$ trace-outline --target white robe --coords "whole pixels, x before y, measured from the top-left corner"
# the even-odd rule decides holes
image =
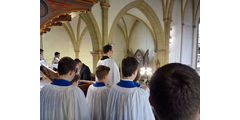
[[[53,58],[51,69],[55,68],[58,69],[58,65],[59,59],[58,57],[54,57],[54,60]]]
[[[40,119],[43,120],[90,120],[90,111],[86,101],[85,98],[84,94],[81,89],[77,87],[72,85],[68,86],[60,86],[49,84],[42,88],[40,95]]]
[[[40,66],[43,65],[47,66],[48,68],[48,65],[45,59],[44,58],[43,56],[40,60]]]
[[[113,85],[109,92],[107,108],[106,115],[107,119],[105,120],[155,120],[154,115],[151,108],[149,101],[149,93],[140,87],[128,88],[121,87],[117,85]]]
[[[107,83],[106,81],[107,86],[111,86],[119,82],[120,80],[120,76],[119,69],[117,65],[114,60],[113,60],[109,58],[108,59],[100,60],[98,61],[97,66],[102,65],[109,67],[110,69],[108,76],[108,78]],[[96,81],[98,81],[97,77],[96,76]]]
[[[104,86],[100,87],[96,87],[92,85],[88,88],[88,90],[86,100],[89,106],[91,113],[91,119],[94,120],[106,120],[106,112],[107,100],[109,91],[109,87]]]

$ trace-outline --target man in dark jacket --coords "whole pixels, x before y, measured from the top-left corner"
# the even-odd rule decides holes
[[[76,68],[78,69],[77,74],[81,75],[80,76],[80,80],[91,80],[91,72],[88,66],[83,63],[77,58],[74,60],[76,63]]]

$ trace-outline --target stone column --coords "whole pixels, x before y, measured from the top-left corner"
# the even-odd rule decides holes
[[[90,53],[92,54],[93,58],[93,72],[94,74],[96,69],[97,63],[103,55],[103,52],[99,51],[91,51]]]
[[[155,67],[157,68],[162,66],[168,63],[168,62],[165,58],[167,57],[165,56],[169,56],[167,54],[167,50],[165,49],[157,49],[153,52],[155,53],[155,58],[156,56],[155,60],[155,64],[156,66]]]
[[[40,35],[40,48],[43,49],[43,35]]]
[[[109,42],[108,39],[108,10],[110,6],[109,1],[110,0],[102,0],[100,4],[102,9],[102,46],[103,46]]]
[[[165,18],[163,19],[164,23],[164,27],[165,41],[166,41],[165,45],[166,43],[165,47],[166,47],[164,51],[166,56],[166,60],[167,58],[166,63],[168,63],[169,57],[169,45],[170,31],[170,25],[172,21],[171,18]],[[163,52],[163,48],[162,50],[159,50]]]
[[[75,57],[78,58],[79,58],[79,52],[81,51],[76,51],[75,49],[74,53],[75,51]]]
[[[184,22],[182,22],[181,27],[181,32],[180,45],[180,63],[182,63],[182,47],[183,43],[182,45],[183,41],[182,43],[183,39],[183,32]]]
[[[198,32],[196,28],[196,25],[192,25],[192,48],[191,52],[192,50],[191,59],[191,65],[193,69],[196,69],[197,63],[196,64],[197,58],[197,50],[198,46],[197,48],[198,44],[197,37],[197,32]]]

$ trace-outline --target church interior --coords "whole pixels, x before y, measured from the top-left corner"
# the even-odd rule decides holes
[[[140,74],[140,80],[136,81],[141,85],[132,88],[128,88],[126,93],[131,93],[130,89],[147,90],[146,98],[137,100],[142,100],[149,99],[144,102],[154,110],[161,107],[152,103],[153,91],[154,84],[156,88],[155,95],[160,95],[157,90],[161,91],[170,92],[170,90],[158,86],[161,79],[157,76],[154,77],[155,73],[160,74],[163,67],[180,63],[192,69],[196,72],[200,82],[195,85],[200,93],[184,100],[189,100],[197,96],[200,101],[198,110],[199,116],[201,111],[201,119],[212,120],[231,120],[240,119],[239,112],[240,104],[239,69],[240,65],[239,48],[239,36],[240,20],[239,13],[240,9],[239,5],[239,1],[213,0],[192,0],[39,0],[17,1],[3,0],[0,8],[2,17],[1,22],[1,38],[0,51],[1,57],[0,61],[1,65],[1,100],[0,104],[2,113],[0,119],[17,119],[32,120],[41,118],[41,113],[51,115],[67,115],[63,112],[50,113],[49,109],[55,107],[63,107],[55,101],[44,110],[42,110],[43,105],[49,105],[43,102],[43,92],[46,87],[58,88],[64,91],[64,87],[72,90],[66,93],[77,93],[77,95],[67,94],[63,96],[67,100],[76,100],[75,97],[84,102],[76,102],[71,105],[67,103],[64,107],[83,108],[86,104],[89,87],[96,85],[104,85],[103,83],[97,84],[96,73],[98,63],[104,56],[104,46],[108,45],[112,45],[112,56],[104,60],[110,59],[117,65],[121,81],[124,77],[122,60],[127,57],[130,58],[135,57],[140,65],[137,69]],[[74,74],[81,72],[79,65],[71,68],[63,86],[52,84],[55,78],[60,77],[59,72],[55,67],[55,60],[60,61],[67,56],[71,58],[71,62],[81,60],[87,67],[90,72],[90,80],[75,78]],[[50,103],[54,94],[45,94],[46,102]],[[89,114],[85,108],[71,117],[84,113]],[[48,66],[41,66],[41,57],[44,58]],[[70,78],[78,81],[69,85]],[[164,103],[163,99],[167,97],[161,97],[156,99]],[[137,104],[135,110],[140,110],[140,104]],[[144,116],[148,116],[149,120],[151,115],[147,115],[144,108]],[[40,71],[39,66],[39,47],[40,49]],[[178,88],[169,83],[171,88]],[[119,90],[121,86],[114,85]],[[153,111],[155,117],[157,111]],[[107,103],[108,107],[112,102]],[[69,120],[67,119],[56,119],[59,120]],[[59,99],[55,96],[57,100],[64,100]],[[185,101],[186,104],[191,102]],[[181,103],[182,99],[177,103]],[[113,113],[112,109],[109,113]],[[69,97],[64,96],[72,95]]]
[[[41,0],[40,4],[41,10],[40,20],[41,24],[40,28],[41,32],[40,39],[40,48],[44,50],[44,56],[48,64],[51,65],[52,60],[54,57],[54,52],[60,52],[61,57],[68,56],[74,59],[78,58],[85,64],[89,66],[91,72],[94,73],[97,62],[103,54],[102,49],[104,45],[111,44],[113,48],[113,54],[112,59],[116,60],[116,65],[121,66],[121,60],[125,57],[134,55],[139,49],[142,57],[148,50],[148,66],[154,71],[159,67],[169,63],[182,63],[192,67],[200,73],[200,41],[199,36],[200,14],[200,0],[116,0],[69,0],[65,1],[57,0]]]
[[[40,0],[40,48],[44,51],[43,55],[48,65],[52,66],[52,60],[55,59],[54,55],[55,51],[60,53],[60,58],[67,56],[73,59],[77,58],[90,68],[91,76],[91,81],[79,80],[82,84],[77,85],[86,95],[89,86],[95,82],[95,73],[98,62],[103,57],[103,47],[108,44],[112,46],[112,57],[119,69],[121,79],[122,77],[122,73],[121,69],[123,59],[130,56],[136,58],[140,64],[139,72],[140,72],[142,81],[147,83],[158,68],[170,63],[181,63],[191,67],[200,75],[200,38],[199,34],[200,28],[200,0],[63,0]],[[42,88],[49,83],[56,77],[58,77],[58,73],[51,69],[45,67],[41,74],[40,88]]]

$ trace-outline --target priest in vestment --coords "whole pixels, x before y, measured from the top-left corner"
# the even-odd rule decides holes
[[[54,79],[52,83],[42,88],[40,95],[40,119],[43,120],[90,120],[90,112],[84,94],[81,89],[76,86],[71,85],[70,81],[72,81],[72,80],[75,75],[75,68],[76,64],[74,60],[72,58],[68,57],[63,57],[59,62],[58,69],[59,75],[59,79]]]
[[[96,76],[98,79],[95,84],[91,85],[88,89],[87,95],[86,98],[88,104],[91,112],[91,119],[94,120],[106,120],[106,110],[108,95],[109,91],[109,87],[106,86],[104,82],[107,81],[108,77],[108,74],[111,68],[101,65],[96,68]]]
[[[111,86],[117,83],[118,81],[119,83],[120,77],[119,69],[118,67],[114,60],[109,57],[111,57],[113,52],[112,50],[112,46],[110,45],[105,45],[103,49],[104,54],[102,58],[98,61],[97,66],[102,65],[106,66],[110,68],[108,79],[106,82],[107,86]],[[97,82],[97,77],[96,80]]]
[[[106,116],[107,120],[153,120],[155,119],[149,101],[149,93],[145,90],[143,88],[139,87],[136,86],[133,81],[135,78],[137,74],[139,64],[135,58],[131,57],[128,57],[122,60],[122,67],[123,79],[120,80],[117,84],[112,86],[109,92],[108,98]]]

